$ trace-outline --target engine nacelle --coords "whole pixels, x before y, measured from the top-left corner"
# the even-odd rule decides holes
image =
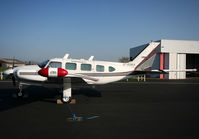
[[[68,73],[68,71],[64,69],[60,68],[45,68],[40,70],[39,69],[38,74],[45,77],[63,77],[67,75]]]

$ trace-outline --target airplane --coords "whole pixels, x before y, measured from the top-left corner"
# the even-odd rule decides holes
[[[73,59],[69,58],[69,54],[65,54],[64,58],[54,58],[43,62],[37,65],[30,65],[18,67],[4,71],[2,75],[8,76],[12,76],[13,84],[17,84],[15,82],[16,79],[18,81],[18,85],[19,91],[17,94],[18,98],[23,96],[23,85],[35,85],[54,84],[58,84],[62,86],[62,101],[66,103],[70,102],[72,98],[72,94],[71,90],[72,86],[71,80],[75,78],[81,79],[88,84],[97,85],[110,83],[126,79],[131,78],[136,75],[150,74],[153,73],[158,74],[167,73],[162,70],[151,70],[151,68],[158,50],[159,42],[150,42],[146,48],[142,51],[131,61],[127,63],[112,62],[102,61],[95,61],[93,55],[88,60],[82,59]]]

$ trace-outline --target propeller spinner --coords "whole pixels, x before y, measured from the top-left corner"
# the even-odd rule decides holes
[[[39,69],[38,74],[45,77],[63,77],[67,75],[68,73],[68,71],[64,69],[60,68],[45,68],[40,70]]]

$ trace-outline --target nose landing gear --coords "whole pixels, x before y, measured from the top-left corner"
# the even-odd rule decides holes
[[[23,89],[23,86],[20,82],[18,86],[17,92],[12,95],[12,97],[18,99],[22,99],[28,97],[28,95],[26,95]]]
[[[20,91],[16,93],[17,98],[22,98],[24,95],[23,87],[22,84],[19,83],[19,89],[18,90]]]

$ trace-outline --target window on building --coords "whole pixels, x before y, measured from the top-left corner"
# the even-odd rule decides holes
[[[81,64],[81,70],[84,71],[91,71],[91,64]]]
[[[109,67],[109,72],[111,72],[115,71],[115,68],[110,66]]]
[[[104,66],[100,65],[96,65],[96,71],[99,72],[104,72]]]
[[[48,68],[62,68],[62,63],[60,62],[50,62],[48,66]]]
[[[75,63],[66,63],[65,65],[65,69],[72,70],[76,70],[77,64]]]

